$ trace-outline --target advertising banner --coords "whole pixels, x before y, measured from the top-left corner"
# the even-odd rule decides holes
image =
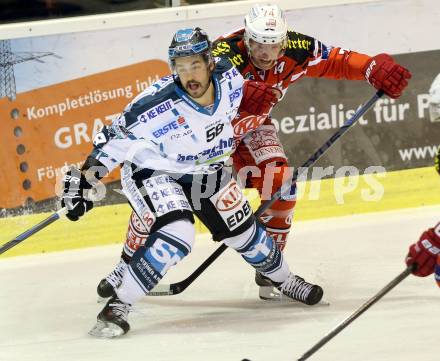
[[[0,99],[0,131],[4,140],[0,161],[4,171],[0,173],[2,200],[1,207],[6,208],[16,207],[31,198],[34,202],[53,197],[55,180],[72,165],[80,167],[92,148],[91,143],[95,134],[105,125],[111,122],[140,90],[167,73],[168,65],[160,60],[150,60],[144,62],[86,77],[57,84],[18,94],[12,103],[7,97]],[[117,171],[105,180],[110,181],[120,178]]]
[[[104,124],[109,124],[136,95],[153,83],[170,72],[166,58],[166,46],[156,46],[159,38],[152,38],[147,34],[153,30],[149,27],[76,34],[69,34],[9,40],[0,40],[0,73],[1,77],[0,118],[0,130],[2,137],[0,184],[0,208],[13,208],[55,197],[55,179],[71,165],[80,166],[92,149],[92,139]],[[116,170],[104,182],[110,182],[120,178]]]
[[[408,68],[412,73],[409,87],[397,101],[386,97],[381,98],[372,109],[358,121],[356,125],[322,157],[317,165],[323,167],[333,166],[335,170],[344,166],[352,166],[361,170],[371,166],[381,166],[387,171],[407,169],[433,165],[433,159],[440,145],[440,122],[431,122],[429,115],[429,101],[428,90],[433,80],[440,71],[440,51],[429,51],[395,56],[396,61]],[[280,136],[292,165],[299,166],[335,132],[345,121],[351,117],[361,104],[371,98],[375,90],[364,81],[340,81],[305,78],[297,82],[289,90],[282,102],[273,111],[273,121],[279,129]],[[336,175],[329,170],[329,176]]]
[[[0,129],[2,140],[0,183],[0,208],[10,209],[23,206],[30,200],[37,202],[55,197],[55,181],[60,172],[73,164],[80,166],[90,152],[93,135],[105,124],[109,124],[138,93],[169,72],[167,61],[167,48],[174,30],[188,26],[202,26],[213,38],[243,25],[243,14],[225,17],[186,20],[124,28],[0,40]],[[395,59],[410,69],[413,75],[408,89],[400,100],[381,99],[335,147],[324,155],[317,165],[323,167],[334,167],[326,172],[327,177],[339,176],[337,170],[344,166],[354,166],[362,173],[368,166],[379,166],[388,171],[427,166],[432,164],[432,159],[440,143],[440,123],[431,122],[429,118],[427,93],[432,80],[440,71],[440,50],[422,51],[413,49],[439,46],[409,33],[410,38],[394,37],[372,28],[367,37],[364,29],[346,33],[347,24],[360,21],[369,22],[372,15],[379,22],[387,7],[412,14],[411,2],[407,8],[390,1],[380,6],[364,4],[369,10],[363,18],[351,16],[358,7],[348,6],[302,9],[285,12],[290,26],[318,38],[328,45],[352,46],[354,50],[375,54],[376,50],[400,53]],[[364,102],[374,94],[374,89],[364,81],[338,81],[303,77],[291,87],[283,100],[274,110],[272,116],[292,166],[300,166]],[[116,170],[107,181],[114,181],[120,177]],[[425,10],[424,18],[436,15]],[[426,21],[423,26],[427,26],[433,22]],[[326,23],[327,27],[314,25]],[[413,19],[405,13],[405,18]]]

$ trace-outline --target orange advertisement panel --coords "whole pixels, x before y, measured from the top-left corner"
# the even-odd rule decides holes
[[[93,136],[101,129],[104,124],[109,124],[137,94],[159,78],[169,73],[167,62],[160,60],[149,60],[132,65],[126,66],[17,94],[16,100],[11,101],[6,97],[0,98],[0,129],[2,141],[0,183],[0,208],[12,208],[24,205],[30,199],[37,201],[55,197],[55,179],[72,164],[80,166],[92,149]],[[106,181],[113,181],[119,178],[119,172],[115,171]]]

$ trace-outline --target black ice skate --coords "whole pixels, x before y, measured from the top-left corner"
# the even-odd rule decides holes
[[[116,265],[115,269],[110,272],[105,278],[101,280],[97,287],[97,292],[101,300],[108,298],[114,295],[114,289],[118,287],[122,281],[124,273],[128,265],[122,258],[119,263]]]
[[[109,299],[106,305],[98,315],[96,324],[89,332],[89,334],[96,337],[109,338],[119,337],[125,334],[130,330],[130,326],[128,322],[128,315],[131,305],[123,303],[116,295]]]
[[[308,305],[314,305],[318,303],[322,298],[323,294],[323,290],[320,286],[311,284],[307,282],[302,278],[291,273],[290,274],[287,279],[281,284],[277,285],[277,289],[284,295],[292,299]]]

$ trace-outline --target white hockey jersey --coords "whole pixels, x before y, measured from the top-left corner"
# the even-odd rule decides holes
[[[202,107],[190,98],[174,80],[172,76],[165,77],[153,84],[134,99],[126,108],[119,118],[95,136],[94,142],[95,148],[92,155],[107,167],[109,171],[126,160],[142,168],[183,173],[194,173],[203,172],[211,163],[227,161],[234,148],[232,119],[236,116],[242,97],[243,76],[228,62],[220,61],[216,66],[212,76],[215,88],[215,102],[211,110]]]

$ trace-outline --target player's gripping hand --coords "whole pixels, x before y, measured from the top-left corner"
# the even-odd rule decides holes
[[[415,243],[409,247],[409,252],[406,258],[407,265],[417,264],[416,268],[413,272],[414,275],[424,277],[433,274],[437,260],[440,254],[440,223],[434,228],[430,228],[422,234],[418,242]]]
[[[277,102],[281,95],[281,91],[268,85],[263,82],[259,82],[247,80],[243,85],[243,97],[240,106],[240,112],[243,111],[255,115],[268,115],[272,108]]]
[[[386,54],[380,54],[373,57],[371,61],[364,67],[364,73],[366,78],[369,83],[379,90],[383,90],[385,94],[392,98],[396,98],[400,97],[403,91],[408,86],[408,81],[411,77],[411,73],[407,69],[396,63],[390,55]]]
[[[93,208],[93,202],[84,198],[84,190],[93,188],[92,187],[80,170],[72,167],[66,173],[63,179],[63,186],[64,188],[61,203],[62,207],[66,207],[68,211],[66,215],[67,218],[72,221],[76,221],[88,211]]]

